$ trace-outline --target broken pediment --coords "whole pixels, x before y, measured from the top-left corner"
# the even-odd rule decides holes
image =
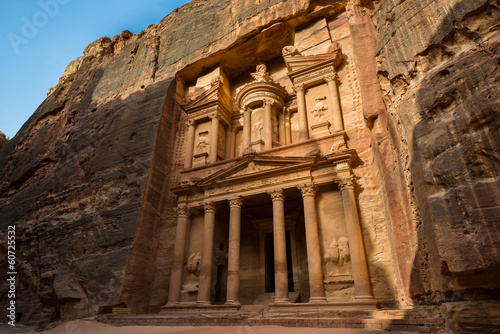
[[[337,69],[343,60],[343,54],[338,44],[334,44],[332,48],[333,51],[328,53],[313,55],[302,55],[294,46],[288,46],[283,49],[283,58],[286,64],[288,72],[288,75],[294,84],[310,84],[317,80],[321,80],[326,76],[335,73]]]

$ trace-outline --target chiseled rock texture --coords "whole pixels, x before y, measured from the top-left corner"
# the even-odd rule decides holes
[[[166,302],[175,224],[171,211],[176,197],[169,191],[179,167],[173,149],[177,131],[182,127],[176,73],[182,70],[186,78],[222,62],[230,74],[241,73],[237,59],[267,60],[278,45],[290,45],[295,27],[333,13],[339,5],[346,4],[360,93],[372,157],[393,258],[394,307],[498,298],[500,287],[500,200],[499,33],[500,11],[498,1],[475,0],[369,1],[298,0],[236,1],[194,0],[136,35],[126,31],[112,39],[104,37],[88,45],[83,56],[70,63],[56,87],[51,88],[47,98],[14,137],[0,149],[0,236],[6,238],[7,225],[16,225],[18,283],[16,301],[18,315],[23,323],[38,324],[93,315],[123,303],[137,312],[156,312]],[[0,267],[6,268],[6,243],[1,243]],[[447,306],[442,315],[452,317],[459,308]],[[8,288],[5,281],[0,282],[3,292]]]

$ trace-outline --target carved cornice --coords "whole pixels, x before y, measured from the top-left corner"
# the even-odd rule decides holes
[[[302,185],[298,185],[297,188],[300,189],[303,197],[308,196],[314,196],[317,190],[317,186],[313,184],[306,184]]]
[[[283,193],[283,189],[275,189],[277,190],[269,191],[268,193],[270,196],[273,202],[278,201],[284,201],[285,199],[285,197]]]
[[[231,208],[241,208],[243,205],[245,201],[242,197],[237,197],[229,199],[229,204]]]
[[[214,202],[205,202],[203,205],[205,214],[206,213],[214,213],[216,212],[216,208]]]

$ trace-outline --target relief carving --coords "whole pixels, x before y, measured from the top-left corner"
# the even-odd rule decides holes
[[[205,132],[201,132],[198,134],[199,136],[197,140],[196,146],[195,146],[198,152],[204,153],[208,153],[207,151],[210,144],[210,140],[208,137],[208,133],[206,130]]]
[[[325,103],[325,102],[327,98],[325,95],[324,97],[320,97],[315,99],[316,104],[313,110],[311,110],[311,114],[318,120],[324,116],[324,111],[328,109],[328,107]]]
[[[282,55],[283,57],[290,56],[301,55],[300,51],[295,47],[293,46],[285,46],[282,50]]]
[[[261,121],[257,121],[254,125],[252,129],[252,138],[256,138],[257,140],[261,140],[262,138],[263,123]]]
[[[347,237],[339,237],[338,240],[334,237],[329,247],[328,254],[326,260],[326,264],[327,276],[332,277],[342,275],[349,274],[350,268],[348,264],[350,261],[350,253],[348,241]]]
[[[200,272],[201,260],[201,254],[199,253],[193,253],[188,259],[187,263],[186,264],[186,270],[192,274],[197,277],[199,277]]]
[[[261,63],[256,66],[256,72],[250,74],[257,82],[268,82],[272,81],[270,77],[268,71],[267,73],[267,68],[265,64],[263,63]]]

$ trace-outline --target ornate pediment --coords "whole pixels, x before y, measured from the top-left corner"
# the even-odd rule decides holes
[[[182,107],[188,114],[202,108],[206,108],[209,105],[218,101],[219,95],[222,91],[219,82],[216,82],[211,88],[203,93],[194,100],[190,101],[186,104],[182,105]]]
[[[268,156],[263,156],[252,155],[252,156],[242,157],[237,163],[230,167],[220,171],[196,183],[199,187],[203,187],[211,185],[225,184],[233,182],[240,182],[244,180],[256,178],[264,178],[273,175],[287,173],[294,170],[307,169],[317,160],[317,156],[303,157],[290,157]]]

